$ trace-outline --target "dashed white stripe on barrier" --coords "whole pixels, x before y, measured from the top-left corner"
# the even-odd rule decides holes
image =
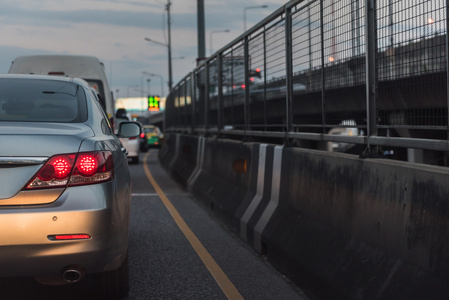
[[[281,178],[282,156],[283,148],[282,146],[276,146],[274,150],[273,165],[272,179],[271,196],[270,201],[264,211],[261,217],[257,223],[254,230],[254,249],[260,253],[262,252],[262,244],[261,237],[264,230],[276,209],[278,205],[279,201],[280,188]]]
[[[259,148],[259,159],[257,177],[257,185],[256,194],[242,217],[240,223],[240,235],[243,240],[247,242],[247,225],[254,212],[260,203],[263,197],[264,185],[265,170],[266,158],[267,144],[261,144]]]

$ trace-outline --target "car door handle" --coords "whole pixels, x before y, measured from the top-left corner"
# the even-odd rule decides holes
[[[121,151],[125,154],[128,155],[128,152],[126,148],[125,147],[121,147]]]

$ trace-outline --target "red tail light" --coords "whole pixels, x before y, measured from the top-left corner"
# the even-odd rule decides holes
[[[141,133],[140,136],[140,138],[144,138],[145,137],[145,133]]]
[[[97,171],[98,165],[98,160],[96,156],[89,154],[80,154],[80,155],[77,161],[77,169],[81,175],[87,176],[91,176],[92,175]]]
[[[66,234],[64,235],[50,235],[49,234],[48,239],[53,241],[58,240],[78,240],[87,239],[91,239],[91,236],[87,234]]]
[[[91,184],[108,181],[113,178],[113,170],[114,168],[112,154],[110,151],[98,151],[94,152],[85,152],[77,154],[68,154],[58,155],[51,157],[27,185],[24,189],[49,188],[71,186],[78,185]]]
[[[55,156],[50,159],[44,166],[37,175],[38,179],[42,181],[49,181],[53,179],[58,180],[66,178],[69,176],[74,160],[76,156],[74,155],[58,155],[60,156]]]

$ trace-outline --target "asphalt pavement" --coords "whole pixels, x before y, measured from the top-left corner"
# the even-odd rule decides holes
[[[308,299],[301,290],[294,285],[243,242],[228,231],[184,189],[174,181],[158,162],[157,150],[150,150],[147,155],[141,154],[140,164],[129,164],[132,177],[132,204],[129,240],[130,294],[126,299],[245,299],[270,300],[274,299],[303,300]],[[78,284],[59,286],[46,286],[36,283],[33,278],[0,279],[0,299],[95,299],[91,278],[88,276]],[[154,179],[157,189],[150,183],[148,173]]]
[[[157,157],[157,150],[151,150],[139,165],[131,165],[133,182],[132,197],[132,219],[130,237],[130,266],[132,287],[128,299],[227,299],[222,289],[181,230],[161,200],[157,192],[149,181],[143,165],[145,164],[158,185],[185,223],[196,236],[207,251],[224,273],[243,299],[308,299],[302,292],[274,269],[260,256],[227,230],[177,183],[173,181],[159,163]]]

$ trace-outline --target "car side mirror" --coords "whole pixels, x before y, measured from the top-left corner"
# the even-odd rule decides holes
[[[131,138],[139,136],[141,131],[141,127],[140,127],[139,123],[130,121],[128,122],[125,121],[120,123],[117,135],[119,137],[127,138]]]

